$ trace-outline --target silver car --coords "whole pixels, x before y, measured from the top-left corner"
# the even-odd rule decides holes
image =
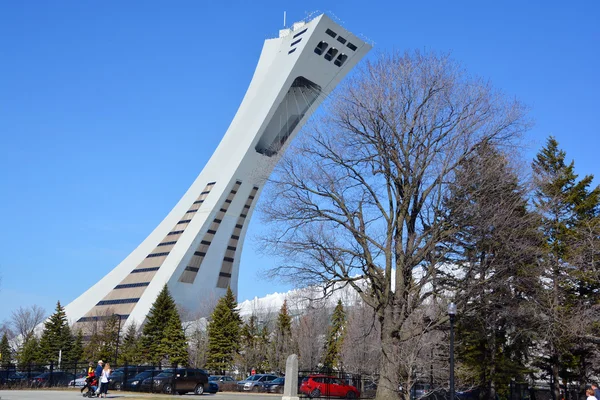
[[[278,376],[270,374],[256,374],[252,375],[241,381],[238,381],[238,386],[241,386],[244,391],[253,391],[258,392],[262,387],[262,383],[271,381],[278,378]]]

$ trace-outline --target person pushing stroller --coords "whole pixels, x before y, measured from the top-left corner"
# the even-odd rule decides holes
[[[94,397],[97,395],[98,385],[98,379],[95,374],[94,370],[92,368],[92,370],[88,372],[88,376],[86,378],[86,383],[84,387],[82,389],[82,393],[85,388],[89,390],[85,393],[83,393],[83,397]]]
[[[85,389],[89,389],[92,381],[95,376],[94,368],[92,362],[90,362],[87,370],[87,374],[85,379],[85,383],[83,387],[82,387],[80,391],[82,394]]]

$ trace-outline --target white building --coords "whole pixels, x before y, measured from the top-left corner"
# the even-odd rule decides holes
[[[175,207],[144,241],[124,260],[101,280],[66,307],[67,316],[71,322],[92,321],[117,314],[124,320],[142,323],[165,282],[176,301],[192,312],[206,302],[221,297],[229,286],[237,293],[238,272],[244,238],[252,213],[265,181],[279,157],[299,130],[323,100],[341,80],[371,49],[369,45],[323,14],[310,21],[293,23],[292,28],[280,30],[278,38],[266,40],[250,85],[234,119],[208,163]]]

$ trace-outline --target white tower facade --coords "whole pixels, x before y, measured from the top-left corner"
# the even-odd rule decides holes
[[[122,320],[143,322],[159,292],[166,283],[176,302],[192,312],[200,308],[204,302],[222,297],[228,286],[236,293],[242,246],[249,222],[266,177],[271,173],[277,159],[310,116],[340,81],[370,50],[371,46],[334,22],[324,14],[312,20],[294,23],[292,28],[281,30],[278,38],[266,40],[252,80],[238,111],[218,147],[200,174],[173,209],[145,240],[111,272],[65,308],[70,322],[88,322],[120,315]]]

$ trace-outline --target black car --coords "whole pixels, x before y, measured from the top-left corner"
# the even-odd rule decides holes
[[[150,366],[134,366],[126,368],[123,367],[115,369],[110,375],[108,389],[120,390],[124,389],[125,383],[143,371],[151,370],[153,368]],[[158,371],[154,374],[157,375]]]
[[[274,380],[262,383],[262,391],[272,393],[283,393],[285,381],[285,377],[278,377],[280,378],[274,379]]]
[[[180,368],[176,369],[166,369],[158,375],[152,378],[146,378],[142,383],[140,387],[140,391],[159,392],[170,394],[176,392],[180,394],[191,392],[200,395],[204,393],[205,389],[208,385],[208,373],[201,369],[187,369]]]
[[[141,372],[126,381],[126,384],[121,388],[124,390],[135,391],[139,391],[142,383],[146,378],[151,378],[152,376],[156,376],[162,372],[158,370],[147,370],[142,372]]]
[[[32,387],[67,386],[70,381],[74,380],[75,375],[62,371],[55,371],[51,373],[47,372],[43,373],[32,378],[31,383]]]

